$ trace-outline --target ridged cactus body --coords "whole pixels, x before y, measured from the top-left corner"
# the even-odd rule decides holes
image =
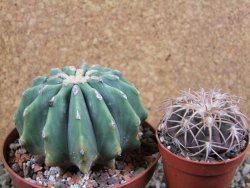
[[[62,70],[58,69],[52,69],[50,74],[46,77],[40,76],[34,79],[32,86],[27,90],[23,94],[22,100],[15,117],[15,121],[16,127],[20,135],[20,143],[31,153],[45,156],[45,161],[46,165],[50,165],[66,167],[72,164],[78,166],[81,171],[88,172],[94,164],[103,164],[107,166],[113,166],[115,157],[121,154],[122,151],[131,150],[139,148],[140,144],[139,138],[140,134],[140,126],[147,116],[147,114],[139,98],[139,93],[135,87],[125,80],[119,71],[105,68],[98,66],[92,66],[82,65],[80,69],[72,67],[66,67]]]
[[[168,136],[171,140],[170,142],[182,152],[186,152],[189,157],[201,157],[205,162],[214,157],[223,160],[233,153],[240,153],[247,141],[248,137],[247,123],[246,118],[240,111],[238,105],[239,101],[237,97],[230,96],[213,90],[206,92],[203,89],[196,92],[187,91],[189,92],[183,92],[182,95],[174,99],[170,99],[167,103],[165,108],[165,114],[161,121],[158,129],[162,135]]]

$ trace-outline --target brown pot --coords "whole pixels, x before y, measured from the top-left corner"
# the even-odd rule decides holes
[[[1,152],[2,157],[2,161],[5,167],[9,173],[13,182],[14,185],[19,188],[42,188],[44,187],[30,182],[26,180],[14,172],[10,167],[7,162],[7,152],[10,144],[14,142],[19,136],[17,130],[13,129],[7,136],[4,141],[3,146]],[[159,157],[160,159],[160,154],[158,154],[158,155],[144,171],[139,174],[139,175],[132,178],[128,181],[126,183],[115,186],[113,187],[116,188],[141,188],[145,187],[145,186],[151,178],[153,174],[157,164]],[[153,127],[149,124],[144,122],[144,126],[148,126],[154,131],[155,131]]]
[[[165,146],[161,143],[156,130],[156,136],[160,153],[162,157],[163,164],[166,181],[168,188],[225,188],[229,188],[237,167],[239,166],[250,146],[250,145],[240,154],[236,157],[226,161],[220,162],[198,162],[186,159],[182,157],[178,156],[167,149],[166,150]]]

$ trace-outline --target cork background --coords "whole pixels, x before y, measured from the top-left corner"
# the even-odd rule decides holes
[[[124,75],[126,79],[135,84],[141,93],[141,98],[149,112],[148,120],[156,127],[163,113],[159,110],[162,103],[166,98],[178,95],[182,90],[203,88],[208,89],[221,89],[225,92],[242,97],[241,110],[250,117],[250,33],[250,1],[246,0],[191,1],[177,0],[168,1],[154,0],[124,0],[120,1],[102,0],[74,0],[68,1],[46,0],[42,1],[30,0],[0,0],[0,145],[2,145],[3,138],[14,126],[12,118],[21,98],[22,92],[28,88],[35,76],[48,74],[51,68],[57,67],[62,68],[67,65],[79,66],[83,59],[90,64],[98,64],[120,70]]]

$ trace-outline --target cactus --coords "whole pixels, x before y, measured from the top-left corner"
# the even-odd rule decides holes
[[[211,161],[209,159],[224,160],[233,153],[236,154],[241,152],[246,145],[246,141],[248,141],[248,134],[246,117],[241,112],[238,106],[239,98],[232,96],[213,90],[206,92],[202,89],[200,91],[194,92],[192,91],[184,92],[178,97],[174,99],[171,99],[166,102],[165,113],[159,125],[158,130],[161,135],[165,135],[164,138],[168,137],[170,143],[176,147],[178,151],[191,158],[194,157],[198,157],[205,161]],[[161,141],[164,142],[163,138]]]
[[[139,93],[135,87],[123,78],[119,71],[102,67],[98,65],[88,66],[84,64],[78,69],[72,66],[61,69],[56,68],[51,70],[50,74],[46,77],[40,76],[34,79],[30,88],[23,93],[22,99],[15,117],[15,122],[20,138],[21,145],[33,154],[38,155],[45,156],[45,164],[49,166],[58,166],[65,168],[71,165],[76,165],[83,173],[88,173],[92,166],[98,164],[110,167],[114,167],[115,158],[124,151],[133,150],[140,147],[139,137],[141,133],[140,128],[141,123],[146,119],[147,114],[139,98]]]

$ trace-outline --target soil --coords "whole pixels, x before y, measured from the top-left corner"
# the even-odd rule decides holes
[[[158,153],[157,143],[153,132],[148,128],[143,128],[143,134],[141,138],[141,146],[140,150],[124,153],[120,156],[116,158],[115,169],[93,168],[89,174],[83,174],[75,167],[70,168],[66,172],[62,172],[59,167],[48,167],[43,163],[43,159],[38,156],[35,156],[29,153],[23,148],[22,148],[17,140],[9,146],[9,153],[8,151],[9,158],[8,163],[11,168],[18,174],[22,177],[31,182],[47,187],[51,188],[61,187],[59,188],[68,187],[85,187],[89,188],[98,187],[110,187],[124,183],[128,181],[133,177],[139,174],[146,169],[151,162],[157,157]]]

